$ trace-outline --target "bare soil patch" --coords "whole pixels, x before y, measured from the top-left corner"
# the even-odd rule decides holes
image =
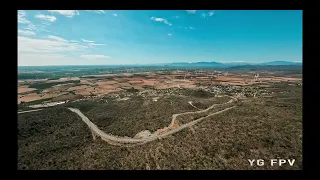
[[[143,84],[141,85],[146,85],[151,86],[155,85],[157,82],[157,81],[153,79],[148,79],[150,80],[143,80]]]
[[[67,91],[71,91],[84,90],[92,88],[90,87],[92,86],[84,85],[79,85],[81,86],[76,86],[68,88]]]
[[[27,95],[20,96],[20,99],[18,96],[18,103],[19,105],[22,101],[24,102],[28,102],[37,100],[41,99],[41,98],[40,94],[32,93],[31,94],[27,94]]]
[[[38,90],[34,88],[28,88],[28,86],[21,86],[19,87],[18,88],[18,93],[30,92],[31,91]]]
[[[66,94],[64,95],[62,95],[58,97],[53,98],[52,100],[55,101],[60,101],[73,100],[80,99],[84,97],[81,95]]]

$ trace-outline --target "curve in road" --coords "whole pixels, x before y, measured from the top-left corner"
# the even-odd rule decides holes
[[[192,112],[187,112],[176,114],[173,115],[171,124],[165,129],[169,130],[165,132],[160,134],[160,133],[156,131],[153,133],[143,137],[139,138],[124,137],[120,137],[113,135],[108,134],[102,131],[83,114],[79,109],[73,108],[67,108],[71,111],[75,113],[81,117],[81,118],[87,125],[92,132],[93,137],[95,140],[97,135],[98,136],[103,140],[113,145],[131,147],[129,146],[141,145],[151,141],[167,137],[169,135],[173,134],[193,125],[197,123],[206,118],[222,113],[231,109],[235,108],[237,106],[233,106],[217,112],[209,114],[209,115],[202,117],[190,122],[174,128],[173,125],[175,124],[175,120],[178,116],[182,115],[191,114],[196,114],[200,113],[207,112],[215,107],[234,102],[236,99],[235,100],[234,98],[229,101],[225,103],[219,104],[214,104],[206,109],[198,111]]]

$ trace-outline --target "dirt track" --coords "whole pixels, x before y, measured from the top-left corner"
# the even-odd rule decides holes
[[[44,109],[36,109],[34,110],[22,111],[18,112],[18,114],[27,113],[29,112],[33,112],[42,110]]]
[[[197,123],[206,118],[229,110],[237,106],[233,106],[220,111],[213,113],[190,122],[174,128],[175,120],[178,116],[182,115],[191,114],[196,114],[206,112],[214,108],[214,107],[226,104],[232,103],[236,99],[232,99],[226,103],[218,104],[214,104],[208,108],[203,110],[192,112],[187,112],[176,114],[173,115],[171,124],[167,127],[166,126],[167,131],[160,134],[159,134],[158,130],[153,133],[146,136],[140,137],[142,138],[120,137],[108,134],[102,131],[83,114],[79,109],[73,108],[67,108],[71,111],[79,115],[82,119],[88,126],[92,133],[94,140],[98,135],[103,140],[109,143],[109,144],[121,146],[131,146],[140,145],[148,142],[167,137],[167,136],[180,131]]]

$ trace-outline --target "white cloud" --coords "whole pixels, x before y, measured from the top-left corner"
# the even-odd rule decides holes
[[[35,19],[36,18],[43,20],[49,21],[52,22],[56,21],[57,18],[54,16],[46,15],[42,14],[39,14],[35,15]]]
[[[55,32],[50,31],[44,28],[40,28],[39,31],[48,32],[55,33]],[[56,33],[56,34],[57,34],[58,33]]]
[[[83,50],[89,47],[82,45],[78,43],[72,43],[62,38],[55,36],[48,36],[48,39],[33,38],[22,36],[18,36],[18,52],[27,53],[48,53],[67,52],[71,52]]]
[[[210,16],[210,17],[214,15],[215,13],[213,9],[212,11],[210,11],[207,13],[203,13],[201,14],[205,19],[206,16]]]
[[[19,53],[18,51],[18,65],[21,66],[30,66],[49,65],[66,65],[77,64],[77,61],[60,54],[51,54],[53,53],[47,54],[29,53]]]
[[[26,12],[22,10],[18,10],[18,23],[24,24],[28,24],[31,22],[27,20],[25,16],[26,16]]]
[[[105,14],[105,11],[103,10],[85,10],[87,11],[96,13],[101,14]]]
[[[83,42],[94,43],[95,41],[88,40],[82,39],[81,39]]]
[[[215,14],[214,11],[215,10],[211,11],[207,14],[209,14],[209,16],[213,16]]]
[[[51,24],[50,22],[44,21],[40,24],[42,24],[41,27],[45,27]]]
[[[67,17],[71,18],[76,15],[79,15],[79,12],[76,10],[48,10],[49,12],[54,13],[58,13]]]
[[[150,19],[158,22],[162,22],[170,26],[172,26],[172,24],[167,20],[163,18],[150,17],[152,18]]]
[[[196,10],[185,10],[190,14],[195,14],[196,12]]]
[[[94,43],[95,41],[83,39],[81,39],[88,47],[97,46],[103,46],[106,44],[102,44]]]
[[[119,15],[116,14],[111,14],[116,17],[117,16]]]
[[[18,30],[18,33],[22,35],[31,36],[36,35],[36,33],[32,31],[22,30]]]
[[[27,20],[25,16],[26,16],[26,12],[23,10],[18,10],[18,23],[25,24],[28,26],[24,29],[31,30],[37,30],[36,26],[31,22],[28,20]]]
[[[48,38],[54,40],[64,42],[68,42],[68,41],[60,37],[56,36],[49,35]]]
[[[102,44],[90,43],[81,42],[74,40],[69,41],[60,37],[56,36],[50,35],[44,38],[28,37],[22,36],[22,34],[18,36],[18,66],[25,65],[61,65],[84,64],[88,64],[85,59],[92,59],[91,63],[102,64],[98,61],[111,57],[103,55],[82,55],[83,59],[79,58],[80,53],[89,53],[88,50],[92,49],[91,46],[104,45]],[[88,44],[91,44],[89,47]],[[97,61],[94,61],[95,58]]]
[[[110,56],[100,55],[82,55],[79,57],[89,59],[105,59],[110,58]]]
[[[184,27],[184,29],[188,30],[189,29],[194,30],[196,28],[192,27]]]
[[[88,43],[89,46],[104,46],[106,44],[102,44],[92,43]]]
[[[29,26],[24,29],[31,30],[37,30],[36,26],[33,24],[31,23],[27,25]]]
[[[172,36],[171,32],[170,34],[169,32],[168,36]]]

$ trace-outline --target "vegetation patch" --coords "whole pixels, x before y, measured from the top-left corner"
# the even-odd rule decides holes
[[[214,94],[211,93],[201,89],[193,90],[185,89],[183,94],[189,96],[201,98],[207,98],[214,97]]]
[[[149,75],[145,74],[133,74],[133,77],[147,77]]]
[[[80,80],[69,80],[71,81],[58,82],[42,83],[36,83],[29,85],[29,88],[35,88],[39,90],[44,90],[42,89],[50,88],[56,85],[61,84],[73,83],[80,84]]]
[[[55,77],[51,78],[48,78],[48,80],[59,80],[61,78],[59,77]]]
[[[44,98],[46,99],[41,99],[33,101],[26,102],[22,101],[21,101],[20,105],[21,103],[21,106],[28,106],[33,105],[40,104],[44,102],[52,100],[54,98]]]
[[[128,89],[126,89],[127,92],[134,93],[139,91],[139,90],[132,87]]]

